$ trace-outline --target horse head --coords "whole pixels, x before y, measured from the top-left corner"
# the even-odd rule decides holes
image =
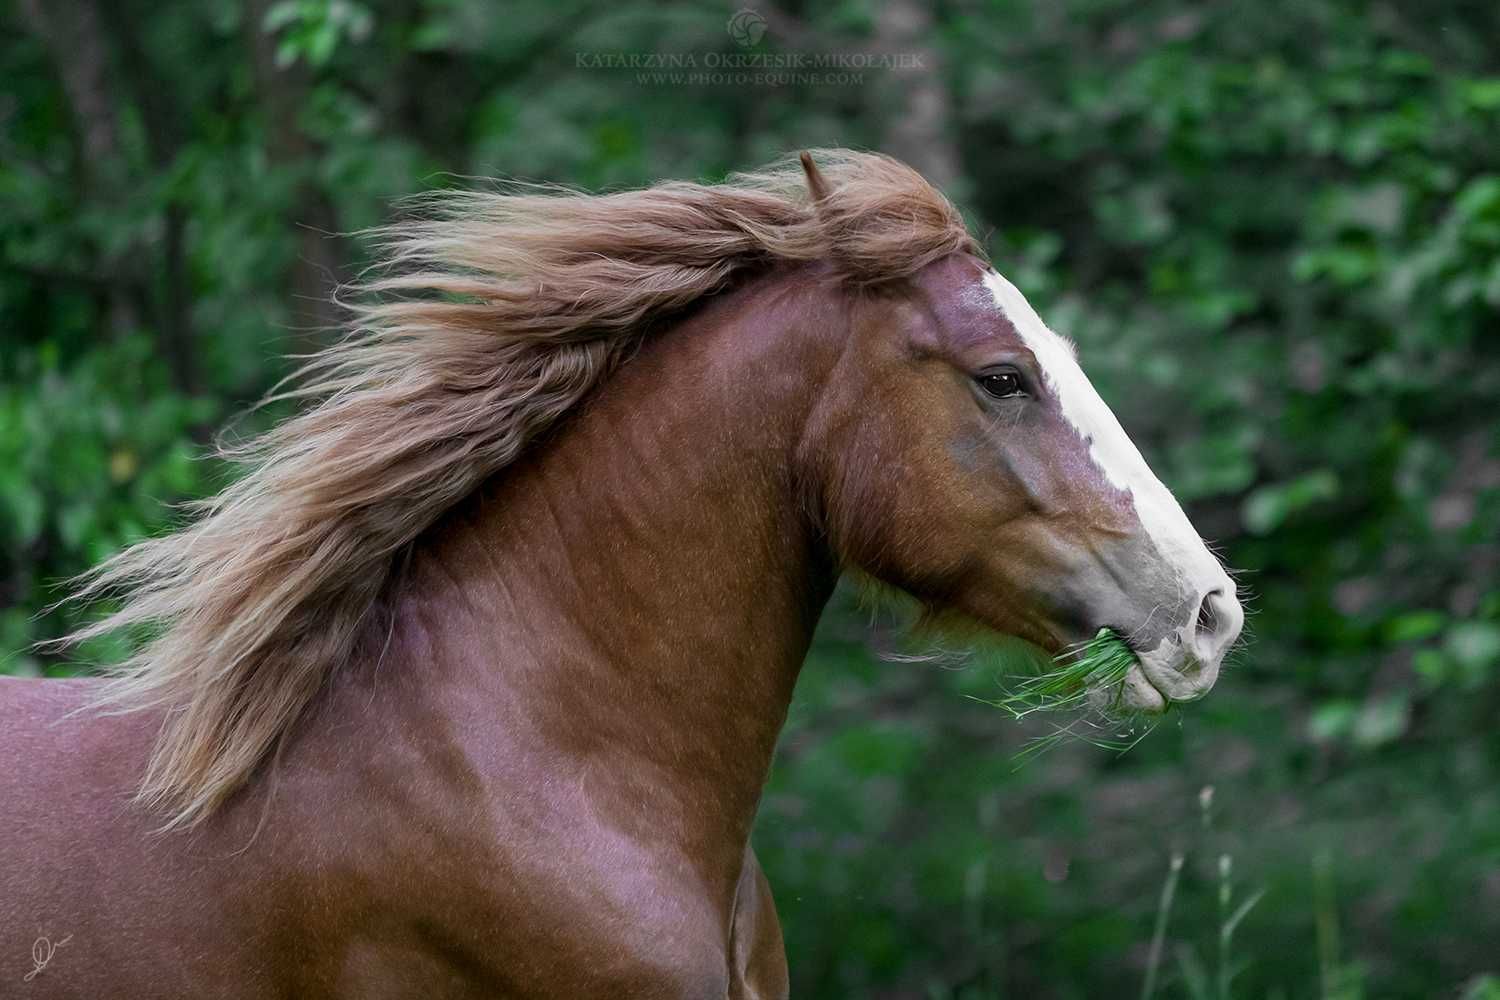
[[[849,337],[817,406],[804,450],[837,554],[848,564],[927,603],[1056,652],[1111,628],[1138,656],[1119,693],[1125,706],[1151,712],[1205,695],[1244,622],[1234,584],[1083,373],[1073,344],[1047,327],[1013,284],[973,255],[960,252],[928,265],[907,279],[859,289],[851,295]]]

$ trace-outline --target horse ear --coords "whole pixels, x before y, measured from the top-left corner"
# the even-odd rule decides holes
[[[830,190],[826,181],[813,160],[809,152],[803,151],[800,155],[800,161],[803,167],[812,199],[815,204],[826,198]]]
[[[802,151],[799,158],[805,173],[815,218],[823,229],[829,221],[825,202],[831,191],[831,187],[818,168],[809,152]],[[827,241],[830,258],[838,267],[841,272],[847,275],[857,273],[857,269],[851,266],[844,249],[837,240],[825,232],[823,238]]]

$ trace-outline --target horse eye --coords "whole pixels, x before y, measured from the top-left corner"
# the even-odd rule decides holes
[[[985,373],[979,376],[978,380],[981,387],[987,394],[995,398],[1004,398],[1016,396],[1023,394],[1019,378],[1015,372],[1002,371]]]

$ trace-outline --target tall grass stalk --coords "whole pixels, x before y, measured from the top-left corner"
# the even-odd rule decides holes
[[[1231,910],[1233,898],[1232,875],[1232,856],[1223,853],[1219,859],[1219,922],[1217,968],[1217,1000],[1231,1000],[1230,987],[1233,977],[1238,971],[1233,964],[1233,936],[1238,926],[1264,895],[1265,889],[1258,890]]]
[[[1183,853],[1174,852],[1171,857],[1168,874],[1165,880],[1159,900],[1154,928],[1148,956],[1147,967],[1140,1000],[1150,1000],[1154,996],[1167,928],[1184,859]]]
[[[1235,905],[1232,856],[1226,852],[1218,854],[1215,899],[1217,910],[1217,931],[1211,970],[1200,958],[1196,949],[1186,943],[1178,946],[1176,953],[1184,987],[1192,1000],[1231,1000],[1233,979],[1240,970],[1236,966],[1233,949],[1235,931],[1264,895],[1265,889],[1258,890]],[[1198,798],[1202,837],[1206,840],[1213,836],[1214,787],[1210,785],[1201,788]],[[1154,989],[1156,971],[1154,967],[1160,952],[1155,936],[1164,934],[1165,921],[1159,912],[1147,977],[1148,988]],[[1143,991],[1143,1000],[1149,1000],[1150,993]],[[1164,890],[1164,903],[1168,899]]]
[[[1320,984],[1320,1000],[1358,1000],[1364,994],[1359,965],[1343,963],[1340,958],[1341,944],[1332,856],[1326,848],[1314,855],[1312,862],[1312,877],[1316,939]],[[1500,996],[1500,989],[1492,994],[1474,991],[1464,994],[1464,1000],[1474,997]]]

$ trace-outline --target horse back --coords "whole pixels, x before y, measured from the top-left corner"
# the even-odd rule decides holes
[[[203,949],[206,928],[237,925],[225,919],[234,904],[222,877],[204,857],[195,861],[172,839],[154,834],[149,816],[130,801],[161,717],[146,713],[111,716],[73,712],[87,705],[99,682],[90,680],[42,680],[0,677],[0,862],[0,997],[188,996],[214,981],[216,994],[229,997],[266,995],[267,977],[244,946],[219,949],[212,957],[212,979],[205,978],[210,959]]]

